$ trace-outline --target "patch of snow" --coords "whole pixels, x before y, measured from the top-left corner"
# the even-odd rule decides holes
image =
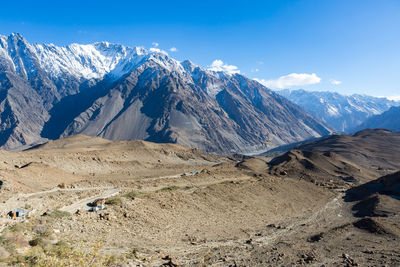
[[[358,105],[353,103],[350,99],[347,99],[347,102],[354,110],[362,112],[366,112],[366,109]]]
[[[105,42],[86,45],[73,44],[63,47],[59,47],[52,45],[46,45],[38,44],[33,46],[41,67],[51,74],[51,76],[56,77],[64,73],[67,73],[78,78],[92,79],[95,78],[101,78],[118,67],[118,70],[123,70],[120,65],[124,62],[131,62],[138,54],[135,52],[143,52],[135,48],[127,48],[121,45],[112,45],[106,42]]]
[[[60,47],[53,44],[37,44],[31,45],[20,35],[13,34],[7,37],[0,35],[0,57],[4,60],[10,61],[10,66],[19,74],[24,76],[34,71],[38,67],[44,70],[52,79],[57,79],[66,75],[70,75],[78,79],[99,79],[107,75],[111,77],[119,77],[133,70],[146,60],[151,60],[169,71],[185,72],[183,66],[177,61],[169,57],[162,51],[148,51],[142,47],[128,47],[121,45],[102,42],[84,45],[75,43],[67,46]]]
[[[150,61],[150,64],[156,64],[171,72],[179,73],[187,82],[193,82],[192,72],[196,68],[219,79],[225,79],[236,73],[240,72],[235,69],[230,69],[206,70],[190,62],[180,62],[168,56],[166,52],[157,48],[151,48],[150,51],[142,47],[129,47],[117,44],[113,44],[108,42],[101,42],[83,45],[74,43],[66,46],[57,46],[53,44],[29,44],[23,37],[18,34],[13,34],[7,37],[0,35],[0,58],[11,62],[7,65],[22,76],[30,75],[40,69],[44,70],[48,74],[51,79],[59,79],[67,76],[71,76],[77,79],[103,79],[106,75],[112,78],[118,78],[138,68],[143,64]],[[222,64],[222,67],[235,67]],[[216,90],[211,88],[210,92]],[[18,54],[15,53],[20,50]]]
[[[337,108],[334,106],[330,104],[327,104],[326,107],[328,114],[329,114],[334,117],[339,117],[340,115],[340,114]]]
[[[218,93],[222,90],[221,86],[223,85],[220,84],[212,83],[208,83],[207,88],[206,86],[206,91],[208,95],[214,98],[215,98]]]

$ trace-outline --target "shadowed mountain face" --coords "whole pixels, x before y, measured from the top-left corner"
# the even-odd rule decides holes
[[[370,117],[383,113],[393,106],[400,106],[400,102],[393,101],[388,99],[356,94],[347,96],[332,92],[323,92],[299,90],[293,90],[285,89],[277,92],[281,95],[292,101],[300,106],[315,117],[324,122],[338,132],[350,132]],[[360,130],[365,128],[360,127],[356,129]],[[387,128],[385,127],[373,127],[376,128]]]
[[[400,171],[389,175],[384,176],[372,181],[350,189],[346,193],[346,200],[351,202],[360,201],[353,206],[356,216],[360,217],[367,216],[389,217],[400,213]]]
[[[6,37],[0,36],[0,110],[2,115],[0,125],[0,145],[6,149],[14,149],[24,145],[39,143],[47,139],[54,139],[76,134],[83,134],[115,140],[140,139],[158,142],[171,142],[220,153],[263,151],[272,144],[284,144],[325,135],[330,132],[328,128],[314,119],[300,108],[256,82],[241,75],[210,71],[200,68],[189,61],[179,62],[160,52],[153,53],[141,48],[133,48],[105,43],[97,43],[90,45],[71,44],[65,47],[57,47],[53,45],[31,45],[21,35],[15,34]]]
[[[335,135],[312,142],[297,146],[296,150],[292,150],[272,160],[270,164],[270,172],[277,174],[283,173],[300,178],[328,181],[335,177],[338,182],[343,183],[357,184],[361,182],[366,182],[396,170],[400,169],[400,134],[382,129],[364,130],[352,135]]]

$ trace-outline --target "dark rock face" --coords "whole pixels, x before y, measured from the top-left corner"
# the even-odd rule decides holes
[[[8,37],[0,36],[0,109],[1,113],[0,132],[0,145],[6,149],[13,149],[51,139],[77,134],[83,134],[115,140],[140,139],[156,142],[171,142],[219,153],[262,151],[272,144],[283,144],[325,135],[330,133],[329,129],[294,104],[266,88],[257,82],[241,75],[210,71],[200,68],[189,61],[179,62],[162,53],[151,53],[142,48],[132,48],[104,43],[98,43],[91,45],[72,45],[65,47],[57,47],[53,45],[31,45],[19,35],[12,34]]]
[[[19,146],[28,144],[40,140],[40,133],[45,121],[50,117],[43,105],[42,97],[25,81],[15,74],[9,73],[0,73],[0,85],[1,83],[0,94],[0,147],[7,149],[11,149]]]
[[[355,216],[360,217],[368,216],[375,217],[386,217],[395,215],[399,213],[400,209],[400,171],[392,173],[353,188],[347,190],[345,200],[351,202],[356,202],[353,207],[353,211],[355,211]]]

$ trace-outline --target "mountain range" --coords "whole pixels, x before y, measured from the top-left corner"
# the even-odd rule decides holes
[[[363,129],[358,126],[370,117],[376,115],[378,115],[386,111],[393,106],[400,106],[400,102],[393,101],[386,98],[382,98],[356,94],[350,95],[343,95],[335,92],[323,91],[308,91],[300,89],[296,90],[285,89],[276,92],[292,101],[300,106],[316,118],[330,126],[333,129],[339,132],[351,132]]]
[[[325,135],[331,133],[329,127],[315,119],[301,108],[257,82],[242,75],[208,70],[200,67],[188,60],[181,62],[172,58],[162,51],[149,51],[141,47],[130,47],[104,42],[85,45],[75,44],[61,47],[50,44],[31,44],[19,34],[12,34],[8,36],[0,36],[0,148],[12,150],[26,147],[52,139],[78,134],[83,134],[116,140],[139,139],[156,142],[168,142],[195,147],[208,151],[220,153],[243,152],[252,152],[265,149],[273,145],[279,145]]]
[[[372,129],[379,128],[383,128],[391,130],[391,131],[400,132],[400,107],[391,107],[390,109],[381,114],[373,116],[369,118],[360,125],[359,124],[358,129],[363,129],[367,128]]]

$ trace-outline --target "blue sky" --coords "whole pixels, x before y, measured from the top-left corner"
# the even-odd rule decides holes
[[[305,88],[311,90],[329,90],[347,94],[360,93],[378,96],[400,96],[400,0],[329,0],[223,1],[173,1],[100,1],[83,0],[57,1],[3,1],[1,5],[0,34],[7,35],[13,32],[19,32],[31,42],[65,45],[72,42],[85,43],[100,41],[108,41],[132,46],[138,45],[150,48],[155,43],[159,44],[158,48],[166,50],[170,55],[179,60],[189,59],[203,67],[212,66],[224,69],[237,70],[251,78],[256,78],[273,87]],[[177,48],[176,53],[168,50],[173,47]]]

